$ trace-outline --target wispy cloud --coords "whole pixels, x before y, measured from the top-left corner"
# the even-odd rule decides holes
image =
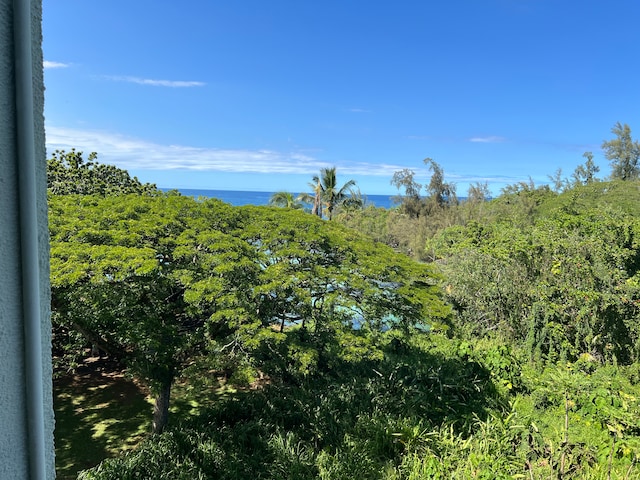
[[[349,108],[347,111],[354,113],[371,113],[371,110],[359,108]]]
[[[504,137],[496,136],[489,136],[485,137],[474,137],[469,139],[470,142],[479,143],[497,143],[504,142],[505,138]]]
[[[43,64],[44,69],[65,68],[70,66],[70,64],[45,60],[44,59]]]
[[[346,175],[382,176],[390,178],[394,172],[405,167],[392,164],[378,164],[359,162],[326,162],[311,156],[303,150],[288,151],[237,149],[203,148],[179,145],[165,145],[109,132],[63,128],[47,125],[46,130],[48,152],[63,148],[68,151],[72,148],[88,153],[94,151],[98,152],[100,161],[131,170],[167,170],[212,171],[246,173],[316,174],[320,168],[336,166]]]
[[[201,87],[206,85],[206,83],[199,81],[183,81],[167,80],[149,79],[131,76],[104,76],[109,80],[132,83],[143,85],[176,88],[180,88]]]

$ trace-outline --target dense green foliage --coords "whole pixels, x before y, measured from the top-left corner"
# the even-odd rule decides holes
[[[449,309],[441,302],[432,267],[415,263],[383,245],[370,242],[336,224],[326,222],[300,211],[251,207],[235,208],[216,200],[201,202],[182,196],[118,196],[104,197],[52,196],[50,203],[51,261],[54,323],[78,332],[101,349],[123,362],[134,376],[148,384],[156,396],[156,431],[165,427],[170,387],[185,365],[198,356],[214,356],[241,351],[257,361],[264,357],[280,359],[281,375],[292,375],[330,368],[331,349],[339,349],[338,357],[376,355],[370,347],[377,331],[392,328],[408,333],[418,326],[446,321]]]
[[[131,177],[127,171],[108,164],[103,164],[97,161],[98,154],[93,152],[85,159],[82,152],[73,149],[69,152],[57,149],[47,161],[47,189],[50,196],[67,195],[89,195],[108,196],[132,194],[157,196],[163,193],[152,184],[143,184],[136,177]],[[70,328],[69,323],[56,321],[58,312],[54,308],[53,337],[54,366],[56,375],[65,370],[73,370],[77,365],[83,353],[83,347],[86,341],[84,337],[77,328]]]
[[[248,389],[201,410],[135,450],[83,473],[82,478],[635,478],[640,449],[640,377],[637,366],[637,184],[597,182],[559,194],[527,184],[516,186],[492,203],[456,206],[458,224],[436,232],[425,246],[443,272],[442,285],[456,312],[448,338],[439,332],[403,334],[402,329],[380,332],[379,324],[360,330],[344,329],[345,322],[322,316],[322,328],[310,328],[317,324],[311,309],[307,334],[301,336],[299,327],[282,330],[282,337],[271,337],[253,350],[253,367],[269,378],[266,386]],[[262,235],[258,244],[296,236],[303,246],[292,263],[296,268],[295,279],[320,280],[331,263],[302,277],[314,232],[305,233],[294,222],[292,231],[271,220],[271,234]],[[273,311],[286,311],[290,285],[270,285]],[[366,209],[349,215],[373,229],[382,216],[380,209]],[[266,218],[278,219],[282,210],[240,209],[250,215],[260,211]],[[363,242],[353,252],[360,257],[380,244]],[[313,302],[303,294],[296,301],[313,309]],[[280,334],[280,320],[272,316],[272,330]],[[251,241],[251,228],[240,236]],[[303,222],[304,214],[290,218]]]
[[[56,150],[47,161],[47,183],[49,192],[58,195],[78,194],[87,195],[102,195],[141,194],[152,195],[161,193],[154,184],[143,184],[135,177],[131,177],[127,171],[108,164],[97,162],[97,153],[92,152],[85,161],[83,153],[73,149],[69,152]]]
[[[185,362],[202,349],[205,343],[205,320],[214,313],[216,306],[188,300],[198,282],[216,283],[214,288],[233,294],[239,286],[236,279],[252,275],[242,261],[247,248],[239,240],[216,230],[215,216],[195,215],[197,205],[192,199],[176,196],[161,197],[121,196],[101,198],[89,196],[79,197],[70,195],[50,198],[50,215],[52,291],[54,321],[80,333],[95,345],[127,365],[131,374],[147,383],[160,401],[168,392],[173,381]],[[209,328],[207,334],[213,338],[226,338],[230,330],[223,325],[219,329]],[[161,431],[166,421],[166,406],[158,405],[157,429]],[[194,261],[197,252],[200,261]]]
[[[56,320],[115,351],[132,373],[153,386],[151,372],[167,365],[187,388],[174,395],[181,404],[197,404],[191,415],[179,414],[163,433],[149,437],[131,452],[81,473],[83,479],[203,478],[442,479],[496,478],[623,479],[639,478],[640,422],[640,184],[633,180],[600,181],[591,155],[585,154],[586,161],[569,180],[556,171],[550,187],[523,182],[506,187],[498,198],[488,201],[486,184],[473,185],[467,201],[459,203],[438,164],[426,159],[433,174],[423,198],[412,171],[399,171],[393,180],[406,192],[397,209],[337,209],[331,223],[297,209],[258,207],[235,208],[216,201],[198,202],[180,197],[52,198],[52,268]],[[220,377],[240,390],[219,396]]]
[[[441,449],[440,438],[424,433],[441,431],[442,436],[452,435],[468,437],[487,416],[490,408],[502,408],[503,402],[484,366],[467,358],[466,352],[450,351],[448,342],[439,343],[439,337],[415,336],[408,342],[390,332],[380,339],[384,358],[341,361],[326,375],[313,377],[298,385],[273,383],[256,392],[245,392],[230,400],[219,403],[199,416],[188,419],[178,428],[146,443],[137,451],[85,473],[83,478],[250,478],[330,478],[334,479],[377,478],[401,471],[400,460],[420,452]]]
[[[447,291],[452,302],[456,307],[460,324],[476,335],[497,329],[509,338],[527,344],[532,359],[557,360],[575,360],[582,354],[589,354],[602,361],[630,363],[638,360],[640,337],[638,322],[640,299],[638,276],[640,265],[640,225],[636,217],[618,208],[602,206],[597,208],[581,200],[582,191],[588,194],[594,187],[580,187],[550,201],[563,207],[551,209],[543,204],[537,208],[546,214],[531,217],[527,224],[508,217],[486,224],[475,222],[443,230],[429,242],[428,248],[438,259],[448,281]],[[598,187],[607,188],[603,182]]]
[[[599,367],[590,359],[541,370],[534,369],[517,352],[495,341],[461,341],[430,334],[413,336],[409,343],[387,334],[383,343],[384,358],[340,363],[330,374],[311,378],[299,385],[275,382],[260,389],[241,392],[210,407],[159,436],[145,441],[138,449],[83,473],[79,478],[108,480],[156,478],[277,479],[351,479],[588,478],[635,478],[640,428],[638,368]]]
[[[455,307],[458,334],[484,335],[491,331],[527,346],[532,359],[559,360],[574,360],[585,352],[603,361],[629,363],[638,359],[640,337],[637,322],[639,312],[638,270],[640,266],[639,237],[640,190],[635,182],[590,182],[564,190],[561,195],[544,186],[536,188],[533,184],[524,182],[507,188],[500,197],[490,202],[465,202],[458,206],[437,211],[425,218],[414,218],[400,211],[373,209],[338,217],[341,221],[416,257],[436,263],[446,279],[444,286],[451,304]]]

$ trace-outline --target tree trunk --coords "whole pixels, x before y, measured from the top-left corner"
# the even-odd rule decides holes
[[[317,216],[322,217],[322,205],[320,197],[317,193],[314,198],[314,202],[312,210],[312,214]]]
[[[162,433],[168,422],[170,396],[172,381],[170,381],[162,385],[160,391],[156,393],[154,403],[153,428],[152,433],[157,434]]]

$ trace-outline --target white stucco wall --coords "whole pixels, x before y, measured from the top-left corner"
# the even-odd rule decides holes
[[[0,124],[0,479],[16,479],[37,478],[29,474],[28,428],[26,407],[24,334],[22,296],[18,171],[17,159],[13,20],[13,0],[0,0],[0,110],[2,117]],[[53,432],[54,424],[52,403],[51,336],[49,303],[48,236],[47,221],[45,145],[43,111],[44,96],[41,39],[41,0],[31,0],[32,22],[32,46],[34,78],[35,130],[39,261],[40,269],[40,297],[42,357],[41,361],[44,381],[45,459],[47,478],[55,478],[53,446]]]

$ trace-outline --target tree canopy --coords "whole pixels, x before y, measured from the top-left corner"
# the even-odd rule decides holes
[[[56,320],[75,330],[125,364],[131,373],[148,384],[156,396],[155,431],[161,431],[166,423],[171,383],[193,357],[222,355],[231,348],[258,355],[265,344],[281,352],[282,366],[297,358],[300,371],[329,368],[331,353],[344,334],[354,338],[354,331],[379,331],[390,328],[408,332],[417,327],[445,322],[450,311],[441,300],[433,267],[417,263],[340,225],[326,222],[297,210],[256,207],[233,207],[216,200],[198,202],[188,197],[131,195],[107,197],[51,196],[50,205],[52,296]]]
[[[53,194],[62,195],[73,194],[94,195],[113,195],[134,193],[139,194],[156,194],[161,193],[154,184],[142,183],[135,177],[131,177],[127,171],[108,164],[102,164],[97,161],[98,153],[92,152],[85,161],[82,152],[73,149],[69,152],[57,149],[47,161],[47,179],[48,191]]]
[[[624,212],[616,199],[621,189],[629,193],[622,183],[599,183],[577,187],[558,196],[549,193],[534,215],[521,219],[516,216],[497,218],[489,222],[471,222],[442,230],[428,242],[427,247],[441,263],[448,284],[447,292],[462,325],[478,336],[496,330],[527,348],[532,361],[574,361],[582,354],[587,353],[603,362],[637,362],[640,342],[640,330],[637,322],[640,292],[638,278],[640,272],[639,239],[640,226],[634,214]],[[599,190],[608,194],[601,198],[592,195]],[[598,205],[592,199],[609,200]]]
[[[207,215],[208,210],[191,199],[177,196],[149,197],[128,195],[102,198],[91,196],[53,196],[50,200],[51,274],[53,307],[57,320],[82,333],[89,340],[125,364],[133,375],[147,383],[156,396],[156,431],[160,431],[165,424],[171,383],[186,361],[206,346],[205,340],[224,338],[230,331],[227,325],[210,319],[222,309],[232,310],[234,294],[252,274],[247,245],[227,233],[225,222],[232,223],[232,216],[223,214],[229,206],[216,202],[221,221]],[[199,300],[203,286],[219,294],[206,303]]]
[[[443,168],[431,158],[427,158],[423,161],[432,173],[428,183],[425,187],[427,194],[425,197],[421,197],[420,192],[423,186],[415,180],[415,172],[410,169],[405,169],[395,172],[391,180],[391,184],[395,186],[398,190],[404,189],[404,194],[396,198],[400,204],[402,212],[413,218],[418,218],[422,215],[428,214],[435,209],[441,209],[457,204],[456,187],[454,183],[445,181]]]
[[[172,380],[182,374],[174,391],[177,421],[164,434],[152,436],[131,453],[81,474],[81,478],[386,478],[632,478],[636,470],[640,448],[640,222],[640,188],[632,176],[599,182],[592,154],[585,154],[586,162],[567,180],[558,168],[549,185],[536,186],[531,178],[506,187],[498,198],[490,200],[487,184],[478,183],[469,189],[469,201],[457,203],[455,185],[446,183],[440,165],[425,159],[432,173],[424,198],[411,170],[398,171],[393,180],[408,193],[401,208],[349,211],[343,202],[332,222],[323,222],[318,213],[329,213],[320,177],[314,178],[315,216],[292,208],[232,207],[219,201],[160,195],[97,196],[51,195],[53,322],[75,330],[122,362],[132,375],[148,384],[156,397],[155,431],[166,423]],[[429,262],[416,263],[380,242]],[[227,381],[235,386],[243,378],[245,387],[232,392]],[[371,236],[344,227],[342,221]],[[71,398],[76,411],[81,398]]]
[[[612,167],[612,171],[611,175],[612,179],[630,180],[639,178],[640,172],[640,166],[637,164],[640,159],[640,142],[632,140],[630,127],[626,124],[622,124],[618,121],[611,131],[617,137],[613,139],[602,143],[602,149],[604,150],[605,156],[610,162]]]

